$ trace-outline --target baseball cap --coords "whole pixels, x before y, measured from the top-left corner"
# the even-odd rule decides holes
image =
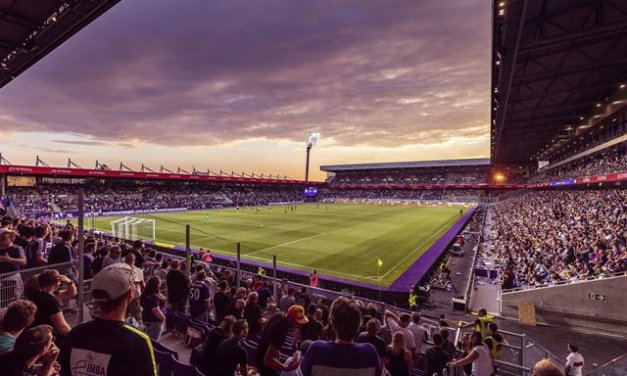
[[[299,324],[307,324],[309,320],[308,319],[305,314],[305,311],[303,307],[295,304],[295,305],[290,306],[287,312],[287,315],[288,319]]]
[[[114,300],[119,298],[128,292],[134,284],[134,271],[128,264],[122,263],[116,263],[101,270],[92,280],[92,290],[94,293],[94,301],[99,302],[105,302]]]

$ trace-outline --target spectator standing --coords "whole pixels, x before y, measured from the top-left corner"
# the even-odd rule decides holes
[[[406,313],[401,314],[400,317],[391,312],[386,310],[385,312],[386,322],[393,334],[397,332],[402,332],[404,337],[405,343],[405,348],[413,353],[416,347],[413,333],[408,329],[411,320],[411,316]]]
[[[185,313],[189,291],[189,289],[191,282],[189,278],[186,274],[179,270],[180,266],[179,260],[175,259],[171,261],[171,268],[166,278],[168,295],[168,302],[171,308],[180,312]]]
[[[105,268],[111,265],[124,262],[123,261],[121,255],[122,251],[119,245],[113,245],[109,250],[109,251],[108,255],[104,257],[102,264],[102,268]]]
[[[72,243],[74,239],[74,235],[72,231],[68,229],[59,232],[59,237],[61,238],[61,242],[55,245],[51,250],[48,257],[48,264],[51,265],[62,263],[66,263],[72,261]]]
[[[493,316],[488,315],[486,308],[481,308],[478,312],[478,317],[474,323],[469,324],[463,327],[473,326],[472,324],[476,325],[475,331],[481,332],[482,338],[486,338],[489,336],[489,332],[488,325],[493,321]]]
[[[457,351],[456,347],[454,343],[448,339],[450,334],[449,330],[445,328],[441,328],[439,334],[441,335],[443,343],[442,348],[449,358],[449,361],[453,359],[456,355]],[[469,342],[469,337],[468,340]]]
[[[96,247],[96,242],[89,242],[84,245],[84,253],[83,257],[84,263],[84,280],[92,279],[95,274],[92,273],[93,269],[92,267],[95,259],[94,254]]]
[[[569,355],[567,356],[565,368],[565,372],[566,376],[582,376],[583,374],[584,360],[583,356],[579,352],[578,346],[572,344],[568,344]]]
[[[491,353],[493,360],[501,360],[503,338],[500,333],[498,333],[498,325],[492,322],[488,324],[489,335],[484,341]],[[494,367],[494,371],[496,374],[496,364]]]
[[[307,308],[307,314],[308,322],[302,326],[301,331],[301,340],[308,340],[315,341],[320,339],[323,328],[322,323],[315,318],[316,314],[317,307],[314,303],[310,303]]]
[[[97,252],[96,256],[93,261],[91,265],[91,272],[92,278],[101,270],[102,270],[104,263],[104,259],[108,256],[109,252],[109,250],[106,246],[101,248],[97,251]]]
[[[311,272],[309,279],[310,277],[309,286],[312,287],[317,288],[319,283],[319,279],[317,270],[314,270],[312,274]]]
[[[12,232],[13,219],[14,218],[4,215],[0,221],[0,234],[4,233],[5,232]]]
[[[38,242],[34,240],[35,230],[32,226],[26,225],[19,225],[18,229],[20,236],[15,241],[14,245],[21,246],[24,250],[25,256],[27,260],[26,268],[32,268],[47,263],[43,255],[43,249]]]
[[[386,367],[391,376],[409,376],[409,370],[413,363],[411,352],[405,349],[405,341],[403,332],[398,332],[394,333],[391,344],[388,349],[388,363]]]
[[[383,371],[377,352],[371,344],[365,343],[356,344],[354,340],[360,327],[361,315],[359,307],[355,301],[344,297],[340,297],[334,301],[331,307],[330,321],[337,334],[335,341],[331,342],[316,341],[309,348],[303,359],[298,372],[299,376],[338,375],[348,375],[377,376],[382,375]]]
[[[15,234],[10,231],[0,232],[0,273],[3,285],[8,285],[7,281],[15,281],[15,296],[19,298],[22,294],[24,289],[22,279],[19,273],[19,268],[25,266],[27,262],[23,248],[12,244],[15,238]]]
[[[142,292],[140,298],[140,302],[142,309],[142,321],[145,326],[145,332],[150,338],[158,342],[163,332],[166,317],[164,311],[166,301],[166,297],[160,292],[161,288],[161,279],[158,277],[152,277],[147,280],[146,286]]]
[[[433,337],[434,346],[428,349],[425,354],[426,368],[425,375],[432,375],[437,374],[438,376],[442,376],[443,371],[446,367],[447,363],[450,359],[448,354],[443,350],[443,338],[439,333],[435,333]]]
[[[261,333],[261,329],[265,321],[262,310],[258,302],[259,298],[257,292],[252,292],[248,295],[248,299],[243,313],[244,317],[248,323],[249,327],[249,332],[256,334]]]
[[[473,332],[470,339],[472,345],[472,349],[468,355],[461,359],[450,362],[446,365],[454,367],[463,366],[467,364],[472,364],[472,376],[489,376],[493,374],[492,358],[489,349],[482,341],[482,337],[480,332]]]
[[[267,281],[263,281],[262,285],[258,290],[257,288],[257,292],[259,295],[259,304],[262,309],[266,309],[269,301],[273,301],[272,296],[274,295],[269,287],[269,286]]]
[[[268,322],[263,332],[257,348],[257,362],[261,376],[278,376],[279,371],[290,371],[298,368],[300,361],[295,359],[292,363],[286,366],[279,360],[279,351],[285,342],[289,329],[292,328],[297,331],[300,327],[308,322],[302,306],[293,305],[287,310],[287,314],[280,312],[274,315]]]
[[[27,300],[18,300],[9,304],[0,323],[0,355],[10,352],[14,347],[16,338],[21,334],[23,330],[34,322],[35,313],[37,309],[35,304]]]
[[[32,368],[38,362],[42,365],[36,373],[39,376],[52,376],[57,374],[60,367],[56,360],[59,354],[59,350],[55,345],[53,340],[52,327],[45,325],[41,325],[25,330],[16,340],[15,345],[12,351],[0,356],[0,367],[3,376],[33,376]]]
[[[237,299],[232,300],[227,310],[227,314],[236,317],[236,319],[241,319],[245,317],[243,316],[246,303],[244,299],[240,298],[235,298]]]
[[[67,277],[59,274],[56,270],[47,269],[37,276],[37,282],[39,289],[32,294],[26,297],[38,306],[33,325],[41,325],[43,324],[52,326],[57,337],[65,337],[69,332],[71,328],[65,319],[62,310],[62,305],[61,300],[69,299],[77,295],[76,287],[73,281]],[[62,282],[68,287],[64,290],[58,290]]]
[[[356,343],[369,343],[373,345],[379,356],[384,366],[387,364],[388,354],[386,345],[384,340],[378,334],[380,329],[380,325],[378,320],[373,318],[369,320],[366,324],[366,332],[360,333],[357,338]]]
[[[196,279],[189,289],[189,310],[190,316],[194,319],[198,319],[207,322],[208,316],[207,317],[210,301],[210,291],[205,281],[206,277],[206,273],[203,271],[199,271],[196,275]]]
[[[123,251],[121,255],[122,257],[126,257],[126,255],[130,253],[134,254],[135,258],[135,262],[134,266],[141,269],[145,263],[145,259],[143,254],[145,250],[145,246],[142,240],[136,240],[133,244],[132,248],[129,248]]]
[[[216,353],[216,359],[220,359],[220,361],[216,363],[216,368],[212,375],[219,376],[233,376],[238,368],[241,375],[248,375],[248,366],[247,368],[248,359],[246,350],[242,347],[241,342],[248,334],[248,323],[243,319],[235,321],[232,327],[232,337],[223,341],[219,346]]]
[[[170,265],[170,261],[168,260],[163,260],[160,265],[157,266],[153,272],[153,275],[159,277],[162,281],[166,279],[169,272]]]
[[[442,327],[448,327],[450,326],[446,318],[445,314],[440,314],[439,319],[439,326]]]
[[[295,293],[295,289],[292,287],[288,287],[287,294],[281,297],[278,305],[280,310],[286,313],[289,308],[295,304],[296,304]]]
[[[141,313],[140,296],[143,291],[145,287],[144,275],[142,269],[135,266],[135,257],[134,253],[128,253],[124,258],[124,262],[128,265],[133,269],[135,294],[133,298],[129,304],[128,311],[128,315],[139,321],[141,320]]]
[[[411,316],[413,321],[408,325],[408,329],[412,334],[414,338],[415,348],[413,356],[417,360],[423,357],[424,354],[423,345],[428,339],[428,335],[426,329],[420,325],[420,321],[421,317],[419,313],[415,312]]]
[[[215,311],[217,321],[221,321],[227,314],[227,310],[231,302],[231,298],[228,293],[228,284],[225,280],[219,281],[219,291],[215,295],[213,300]]]
[[[37,225],[34,230],[34,237],[33,242],[37,243],[37,247],[34,252],[36,266],[40,266],[48,264],[48,260],[44,257],[45,249],[45,239],[48,234],[49,230],[48,226],[41,225]]]
[[[92,282],[92,293],[94,301],[99,305],[100,313],[98,318],[89,322],[77,326],[69,334],[61,349],[60,359],[62,376],[78,375],[89,370],[98,370],[102,374],[109,376],[157,376],[157,371],[154,354],[150,338],[144,333],[124,323],[125,316],[128,305],[134,294],[134,282],[133,269],[123,263],[109,266],[100,271],[94,278]]]
[[[232,328],[236,320],[233,316],[226,316],[221,322],[219,326],[209,331],[209,332],[203,344],[202,353],[202,363],[200,369],[207,376],[214,376],[213,371],[216,365],[216,353],[221,343],[231,337]]]

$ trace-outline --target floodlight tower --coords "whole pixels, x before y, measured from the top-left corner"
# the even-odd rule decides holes
[[[318,132],[311,132],[308,136],[306,142],[306,162],[305,181],[308,181],[309,172],[309,168],[310,152],[313,146],[319,141],[320,137],[320,133]]]

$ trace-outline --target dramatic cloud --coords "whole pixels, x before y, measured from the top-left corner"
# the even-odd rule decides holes
[[[53,140],[57,143],[100,147],[109,143],[132,149],[147,143],[165,145],[221,145],[257,139],[302,141],[309,130],[320,130],[328,143],[340,146],[395,146],[443,143],[452,140],[488,138],[489,96],[490,4],[482,0],[450,1],[344,1],[322,0],[313,1],[269,0],[261,1],[139,0],[122,2],[98,20],[87,27],[0,92],[0,112],[6,116],[9,131],[71,133],[87,140]],[[0,142],[11,132],[0,131]]]

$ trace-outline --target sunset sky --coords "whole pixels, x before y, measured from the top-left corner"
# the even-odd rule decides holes
[[[115,167],[121,162],[138,170],[142,162],[156,170],[160,166],[205,169],[287,175],[297,179],[304,176],[305,138],[310,131],[320,131],[322,139],[312,152],[312,179],[323,180],[319,165],[332,164],[489,157],[489,133],[491,1],[484,0],[445,1],[423,0],[383,1],[204,0],[124,0],[0,91],[0,152],[13,164],[33,165],[37,154],[49,164],[63,166],[69,157],[83,167],[92,168],[96,159]]]

